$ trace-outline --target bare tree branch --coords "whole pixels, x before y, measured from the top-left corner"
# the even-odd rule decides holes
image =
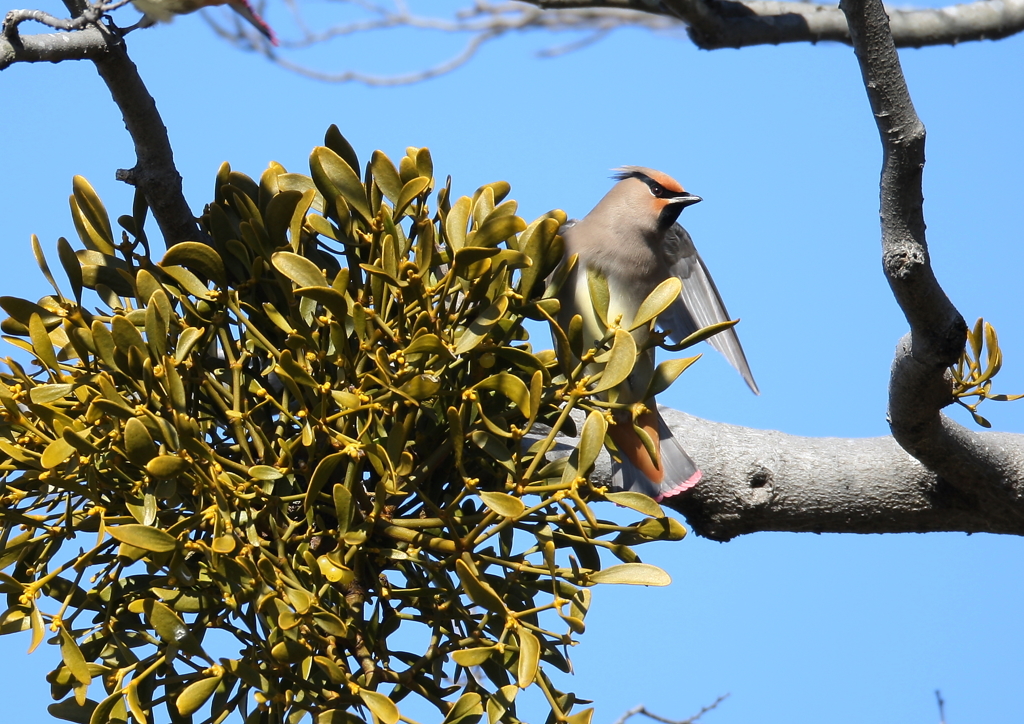
[[[450,71],[464,64],[486,43],[509,34],[536,31],[585,33],[585,38],[540,53],[549,57],[582,48],[621,28],[638,27],[658,32],[687,32],[694,44],[703,49],[736,48],[754,45],[830,41],[851,43],[846,17],[835,5],[793,1],[751,0],[742,3],[735,0],[531,0],[496,2],[479,0],[447,17],[413,13],[404,2],[377,0],[339,0],[341,5],[364,13],[362,17],[325,28],[311,29],[302,13],[302,6],[293,0],[285,0],[302,34],[298,39],[282,42],[282,49],[299,49],[360,33],[407,28],[470,36],[458,54],[429,68],[391,76],[352,71],[334,72],[314,69],[283,58],[261,43],[257,47],[276,63],[307,76],[333,82],[356,81],[371,85],[392,85],[416,82]],[[886,7],[895,44],[899,47],[957,44],[964,41],[1002,38],[1024,31],[1024,0],[981,0],[937,9]],[[245,30],[232,31],[211,21],[218,33],[234,42],[254,47]]]
[[[953,422],[939,411],[952,401],[950,368],[961,356],[966,336],[966,324],[937,282],[931,268],[925,236],[922,183],[924,163],[925,129],[914,109],[890,34],[884,9],[878,0],[842,0],[841,9],[847,14],[866,89],[877,124],[884,151],[881,184],[881,220],[884,271],[891,288],[910,325],[910,332],[900,341],[892,369],[889,393],[889,422],[896,441],[942,479],[971,495],[981,494],[1006,501],[1006,494],[1021,496],[1013,453]]]
[[[720,542],[754,532],[881,533],[958,531],[1024,535],[1024,435],[985,432],[978,434],[984,444],[1000,453],[1008,464],[1005,481],[978,480],[970,491],[953,485],[921,464],[889,437],[858,439],[800,437],[707,421],[667,408],[661,408],[664,418],[704,474],[700,484],[688,493],[663,500],[661,504],[683,514],[697,534]],[[592,481],[610,485],[610,457],[601,457]]]
[[[514,33],[544,30],[551,32],[587,32],[584,39],[543,51],[540,55],[553,56],[581,48],[599,40],[614,30],[635,27],[662,32],[669,31],[680,32],[685,28],[675,17],[616,8],[599,8],[560,10],[547,10],[520,2],[493,3],[480,1],[448,18],[415,14],[401,2],[392,7],[383,3],[341,0],[341,4],[357,6],[365,11],[367,17],[325,28],[312,29],[303,16],[301,4],[285,0],[302,34],[298,39],[281,41],[282,49],[301,49],[360,33],[407,28],[469,36],[461,50],[453,56],[427,68],[390,76],[356,71],[331,72],[312,68],[283,57],[261,43],[257,48],[276,64],[305,76],[329,82],[358,82],[373,86],[389,86],[416,83],[454,70],[471,60],[485,43]],[[244,28],[233,31],[206,17],[217,33],[232,42],[248,44]]]
[[[0,72],[16,62],[47,62],[56,63],[66,60],[96,59],[109,52],[102,31],[94,26],[71,33],[59,33],[32,35],[17,35],[13,38],[8,38],[6,33],[0,33]]]
[[[16,62],[59,62],[72,59],[91,59],[122,113],[126,127],[133,140],[137,159],[134,168],[117,171],[117,178],[137,187],[143,194],[168,245],[187,240],[202,238],[202,233],[183,195],[181,178],[176,168],[167,132],[152,97],[127,54],[121,29],[98,21],[103,12],[119,5],[88,4],[74,0],[67,0],[73,18],[63,19],[32,11],[18,11],[8,14],[0,40],[0,71]],[[18,34],[19,24],[28,20],[37,21],[56,28],[73,28],[70,32],[25,36]]]
[[[665,718],[648,711],[645,706],[641,705],[627,711],[620,719],[616,720],[615,724],[624,724],[632,717],[638,715],[642,715],[661,723],[662,724],[694,724],[705,714],[714,709],[730,695],[728,693],[717,698],[712,704],[705,706],[696,714],[686,719],[680,720],[676,720]]]
[[[136,153],[136,165],[130,169],[117,170],[117,178],[138,188],[142,191],[168,246],[187,240],[200,240],[204,237],[183,195],[182,180],[175,165],[172,150],[165,126],[153,99],[121,42],[116,45],[107,56],[94,61],[99,74],[106,84],[121,112],[127,129],[133,140]]]

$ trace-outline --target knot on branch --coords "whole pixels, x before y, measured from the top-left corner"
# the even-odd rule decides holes
[[[883,253],[883,265],[887,276],[894,280],[905,282],[921,272],[930,269],[929,260],[924,248],[916,244],[902,244],[886,249]]]

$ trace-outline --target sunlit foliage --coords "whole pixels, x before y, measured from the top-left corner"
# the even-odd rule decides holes
[[[545,280],[562,258],[561,211],[525,223],[503,181],[482,186],[470,197],[453,198],[450,181],[439,188],[428,150],[410,148],[397,167],[381,152],[374,153],[363,174],[350,144],[333,127],[311,157],[308,177],[272,164],[257,182],[224,166],[200,223],[210,238],[173,246],[157,262],[144,232],[145,205],[120,218],[117,237],[99,198],[84,179],[76,179],[70,207],[82,249],[59,239],[56,257],[68,281],[57,282],[36,239],[36,258],[55,292],[36,303],[3,296],[7,339],[22,348],[0,377],[2,467],[0,585],[7,598],[0,633],[30,632],[32,649],[45,640],[61,648],[62,662],[51,674],[54,716],[76,722],[218,722],[235,713],[249,723],[397,721],[409,696],[428,701],[446,722],[516,721],[516,694],[535,687],[555,721],[589,722],[592,711],[555,687],[549,673],[569,670],[566,650],[582,634],[594,583],[666,584],[665,573],[639,561],[632,547],[649,540],[680,539],[685,530],[648,497],[596,488],[586,479],[605,441],[610,404],[593,396],[628,374],[638,353],[627,332],[611,330],[597,366],[571,363],[573,357],[593,360],[572,336],[553,330],[566,355],[534,350],[524,323],[530,318],[552,327],[558,300],[543,297]],[[593,504],[609,499],[644,516],[632,526],[604,522]],[[558,434],[574,434],[573,408],[587,416],[572,454],[553,454]],[[667,386],[684,365],[662,367],[652,385]],[[620,562],[602,564],[601,549]]]

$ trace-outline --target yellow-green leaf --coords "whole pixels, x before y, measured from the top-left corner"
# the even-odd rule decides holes
[[[189,467],[189,462],[185,459],[176,455],[160,455],[151,459],[145,466],[147,473],[154,478],[165,479],[176,477],[185,471]]]
[[[428,374],[421,374],[415,376],[407,382],[401,386],[400,390],[406,395],[414,400],[420,401],[432,397],[437,394],[441,387],[441,381],[437,376]]]
[[[63,661],[74,678],[83,685],[88,685],[92,678],[86,660],[73,636],[62,626],[60,630],[61,636],[61,653]]]
[[[0,307],[14,319],[27,326],[32,314],[38,314],[46,329],[51,329],[61,324],[60,316],[38,304],[17,297],[7,296],[0,296]]]
[[[29,334],[36,357],[48,368],[56,373],[59,369],[59,365],[54,351],[52,342],[40,315],[33,313],[30,318],[28,323]]]
[[[694,357],[665,360],[657,366],[650,383],[648,387],[647,398],[653,397],[659,394],[665,390],[690,366],[699,359],[699,355]]]
[[[641,304],[634,318],[632,328],[635,329],[649,322],[665,311],[675,301],[681,297],[682,282],[677,276],[670,276],[655,288]]]
[[[509,684],[491,693],[487,703],[487,708],[488,724],[498,724],[504,720],[503,718],[505,714],[511,707],[519,690],[517,685],[513,684]]]
[[[405,349],[404,354],[407,358],[415,354],[436,354],[448,359],[454,357],[448,348],[436,334],[424,334],[415,338]]]
[[[591,724],[595,710],[593,707],[591,707],[580,711],[570,716],[565,720],[567,724]]]
[[[597,268],[587,266],[586,273],[589,297],[594,311],[602,325],[608,327],[613,320],[608,320],[608,315],[610,300],[610,292],[607,279],[603,272]]]
[[[225,284],[225,270],[222,258],[213,248],[203,243],[186,241],[177,243],[169,248],[160,263],[160,267],[173,266],[182,266],[187,268],[204,278],[208,279],[220,285]]]
[[[336,467],[343,459],[348,457],[348,453],[344,452],[338,452],[326,456],[320,460],[309,482],[304,500],[304,510],[310,511],[320,492],[328,481],[333,472]]]
[[[29,648],[27,653],[31,654],[39,645],[43,640],[45,636],[45,627],[41,613],[36,605],[30,602],[31,610],[30,616],[31,622],[32,635]]]
[[[125,525],[108,527],[107,531],[112,537],[120,542],[148,551],[159,553],[172,552],[177,546],[177,540],[164,530],[140,524],[129,524]]]
[[[636,360],[636,345],[631,333],[618,328],[615,332],[609,356],[601,377],[593,392],[601,392],[611,389],[626,380],[632,371]]]
[[[360,688],[358,693],[363,702],[372,713],[384,724],[395,724],[399,721],[400,715],[398,708],[387,696],[378,692]]]
[[[133,323],[123,316],[117,315],[112,318],[111,323],[111,331],[116,347],[126,354],[133,348],[142,349],[144,345],[144,341],[140,333]]]
[[[65,397],[70,393],[73,387],[71,384],[44,384],[31,388],[29,395],[31,401],[35,404],[45,405]]]
[[[453,250],[457,252],[465,246],[468,220],[471,212],[472,200],[464,196],[459,198],[449,211],[445,221],[445,231]]]
[[[476,385],[476,389],[491,389],[499,392],[515,404],[525,418],[530,416],[531,404],[530,392],[526,385],[519,377],[504,371],[486,378]]]
[[[272,260],[275,267],[299,287],[331,287],[321,269],[308,258],[289,252],[278,252],[273,255]]]
[[[80,433],[74,430],[70,427],[65,427],[62,433],[63,439],[71,445],[82,455],[98,454],[100,450],[88,440],[84,433]]]
[[[152,459],[157,456],[158,451],[153,439],[145,425],[137,418],[129,418],[125,424],[124,433],[125,450],[129,460],[136,465],[143,467]]]
[[[463,560],[456,560],[456,572],[469,598],[476,604],[495,613],[505,614],[507,610],[499,595],[487,582],[478,578]]]
[[[339,617],[327,611],[318,611],[313,614],[313,620],[323,631],[329,635],[344,638],[348,632],[348,625]]]
[[[483,310],[470,324],[458,340],[455,351],[457,355],[468,352],[480,344],[487,335],[504,316],[508,306],[508,298],[503,296]]]
[[[607,431],[607,421],[601,411],[593,410],[588,416],[583,426],[578,447],[579,455],[578,468],[581,473],[586,475],[592,467],[598,456],[603,448],[605,436]]]
[[[96,706],[91,715],[89,720],[89,724],[110,724],[117,721],[127,721],[127,711],[124,701],[123,689],[117,689],[114,693],[110,695]],[[115,711],[125,712],[123,716],[116,716]]]
[[[462,695],[457,701],[443,721],[443,724],[475,724],[483,714],[482,696],[475,692],[469,692]]]
[[[683,539],[687,532],[684,526],[678,521],[670,517],[662,517],[658,518],[649,518],[642,521],[636,526],[637,532],[644,537],[653,540],[662,540],[675,541]]]
[[[590,574],[589,581],[594,584],[625,584],[632,585],[665,586],[671,584],[671,577],[662,569],[654,565],[641,563],[625,563],[612,566],[606,569]]]
[[[179,364],[188,356],[192,349],[205,332],[205,328],[195,327],[187,327],[180,333],[174,355],[174,359],[175,363]]]
[[[47,445],[42,454],[40,460],[40,464],[47,469],[51,469],[61,464],[76,451],[75,447],[69,443],[62,437],[54,440]]]
[[[199,710],[214,693],[222,681],[222,676],[212,676],[190,683],[174,700],[175,706],[181,716],[189,716]]]
[[[409,181],[404,185],[398,198],[395,204],[395,218],[397,219],[405,210],[412,201],[426,190],[430,183],[430,179],[425,177],[417,177]]]
[[[266,465],[255,465],[248,468],[248,473],[253,479],[265,481],[275,480],[283,477],[283,473],[277,468]]]
[[[386,154],[379,150],[375,150],[371,156],[370,167],[375,182],[385,196],[393,203],[397,201],[402,190],[403,185],[396,168]]]
[[[307,297],[323,305],[333,314],[335,318],[343,320],[346,316],[348,312],[348,303],[343,294],[337,290],[326,286],[318,286],[314,287],[299,287],[293,290],[295,294],[303,297]]]
[[[470,245],[481,247],[494,246],[526,229],[526,223],[518,216],[489,217],[478,230],[474,233],[469,241]]]
[[[370,212],[364,187],[357,174],[342,157],[328,147],[317,147],[312,153],[310,159],[311,174],[317,187],[327,200],[331,202],[340,195],[349,206],[360,214],[367,222],[375,216]]]
[[[536,677],[539,665],[541,650],[540,642],[532,632],[521,626],[517,632],[519,643],[519,657],[517,669],[517,683],[520,688],[524,689],[531,685]]]
[[[468,667],[479,666],[489,659],[496,649],[493,645],[486,647],[477,647],[458,650],[452,653],[452,657],[459,666]]]
[[[81,304],[81,299],[83,284],[82,266],[69,243],[64,237],[58,239],[57,246],[59,259],[72,286],[73,292],[77,303]]]
[[[505,493],[497,492],[485,491],[480,493],[480,496],[485,505],[496,513],[506,518],[515,519],[522,515],[525,510],[525,505],[521,499]]]
[[[605,493],[606,499],[618,505],[629,508],[653,518],[657,518],[664,517],[664,512],[660,505],[652,498],[644,494],[640,493],[625,491],[620,492]]]

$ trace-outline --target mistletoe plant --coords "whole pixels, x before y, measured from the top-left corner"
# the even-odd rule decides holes
[[[60,238],[56,252],[68,282],[59,286],[35,238],[34,255],[55,293],[35,302],[3,296],[7,340],[21,349],[1,377],[0,587],[7,597],[0,633],[30,632],[32,650],[45,640],[59,647],[62,661],[50,675],[55,717],[79,723],[221,722],[234,713],[248,723],[406,721],[405,700],[418,697],[437,709],[445,722],[516,722],[517,693],[538,689],[553,722],[589,722],[593,711],[554,686],[551,670],[569,671],[565,651],[583,631],[593,584],[667,584],[665,572],[640,562],[632,547],[651,540],[678,540],[686,532],[649,497],[597,488],[586,478],[605,441],[610,404],[595,397],[625,379],[640,351],[625,330],[610,330],[602,350],[584,350],[553,322],[558,300],[543,296],[545,282],[562,258],[560,210],[525,224],[503,181],[482,186],[470,197],[452,198],[451,181],[437,189],[429,151],[411,147],[397,166],[376,151],[360,179],[357,156],[335,127],[311,156],[309,177],[271,163],[258,182],[223,165],[201,223],[209,239],[174,245],[156,262],[144,230],[146,206],[139,200],[116,234],[96,193],[79,177],[70,203],[81,250]],[[524,322],[548,322],[563,354],[533,350]],[[643,515],[633,526],[602,521],[594,504],[609,500]],[[574,434],[573,409],[587,414],[571,455],[552,455],[561,435]],[[690,361],[664,362],[651,381],[652,392],[667,386]],[[667,305],[671,289],[662,289],[646,304],[647,325]],[[601,549],[621,562],[604,566]]]

